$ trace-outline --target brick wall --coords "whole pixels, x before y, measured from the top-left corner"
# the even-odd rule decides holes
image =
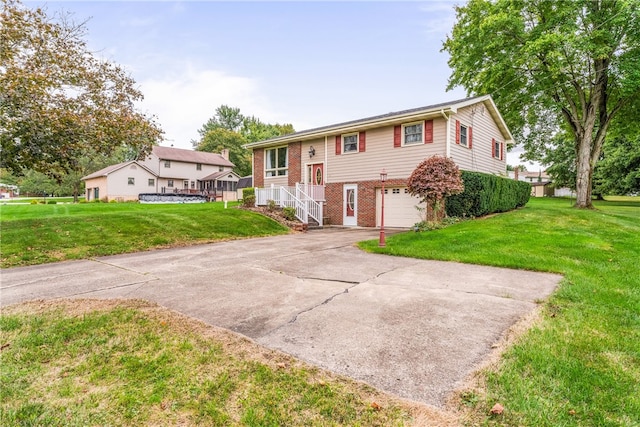
[[[264,188],[264,149],[260,148],[253,150],[253,187]]]
[[[288,144],[288,186],[295,186],[296,183],[302,182],[301,167],[301,150],[302,142],[297,142]]]
[[[334,225],[341,225],[343,221],[343,183],[327,183],[325,186],[325,199],[326,201],[324,209],[325,209],[324,215],[328,218],[329,224]]]
[[[363,227],[376,227],[376,189],[381,187],[381,182],[378,180],[364,181],[355,183],[358,185],[357,225]],[[325,188],[326,206],[326,211],[325,215],[329,218],[330,224],[339,225],[343,224],[343,211],[344,207],[343,194],[343,186],[352,182],[342,182],[340,183],[328,183]],[[406,179],[393,179],[385,181],[385,186],[393,187],[406,186]]]

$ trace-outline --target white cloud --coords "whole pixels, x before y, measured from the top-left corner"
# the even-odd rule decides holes
[[[157,116],[157,120],[165,133],[165,145],[171,144],[180,148],[192,148],[191,141],[198,138],[197,130],[210,118],[214,115],[216,108],[223,104],[239,108],[244,115],[254,115],[266,121],[262,114],[268,111],[267,103],[261,94],[257,80],[250,78],[231,75],[219,70],[199,69],[189,64],[174,75],[156,79],[148,79],[140,82],[140,87],[146,98],[139,107],[144,113]]]
[[[442,36],[449,33],[453,27],[456,18],[454,7],[456,3],[449,1],[440,1],[436,2],[432,2],[422,5],[419,9],[423,14],[427,16],[427,20],[423,21],[422,25],[425,33],[429,36]]]

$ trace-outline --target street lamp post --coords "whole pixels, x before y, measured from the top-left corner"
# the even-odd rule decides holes
[[[384,168],[380,173],[380,180],[382,185],[381,192],[381,217],[380,230],[379,243],[379,247],[385,247],[386,245],[385,239],[384,224],[384,204],[385,190],[384,186],[387,178],[387,173]]]

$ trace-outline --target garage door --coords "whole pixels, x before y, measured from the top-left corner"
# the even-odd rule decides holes
[[[398,227],[407,228],[411,227],[416,223],[422,221],[422,213],[415,208],[418,206],[418,198],[411,196],[406,187],[401,187],[397,188],[385,188],[385,227]],[[381,189],[377,189],[376,196],[376,226],[380,227],[381,209]],[[425,207],[422,203],[421,207]]]

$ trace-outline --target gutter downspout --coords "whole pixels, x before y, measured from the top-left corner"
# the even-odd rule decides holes
[[[448,158],[452,157],[451,156],[450,141],[450,117],[445,114],[444,110],[443,108],[440,112],[442,116],[446,121],[445,142],[445,156]]]
[[[328,149],[328,142],[327,137],[325,134],[324,141],[324,173],[324,185],[326,186],[327,181],[328,167],[328,152],[327,147]]]

